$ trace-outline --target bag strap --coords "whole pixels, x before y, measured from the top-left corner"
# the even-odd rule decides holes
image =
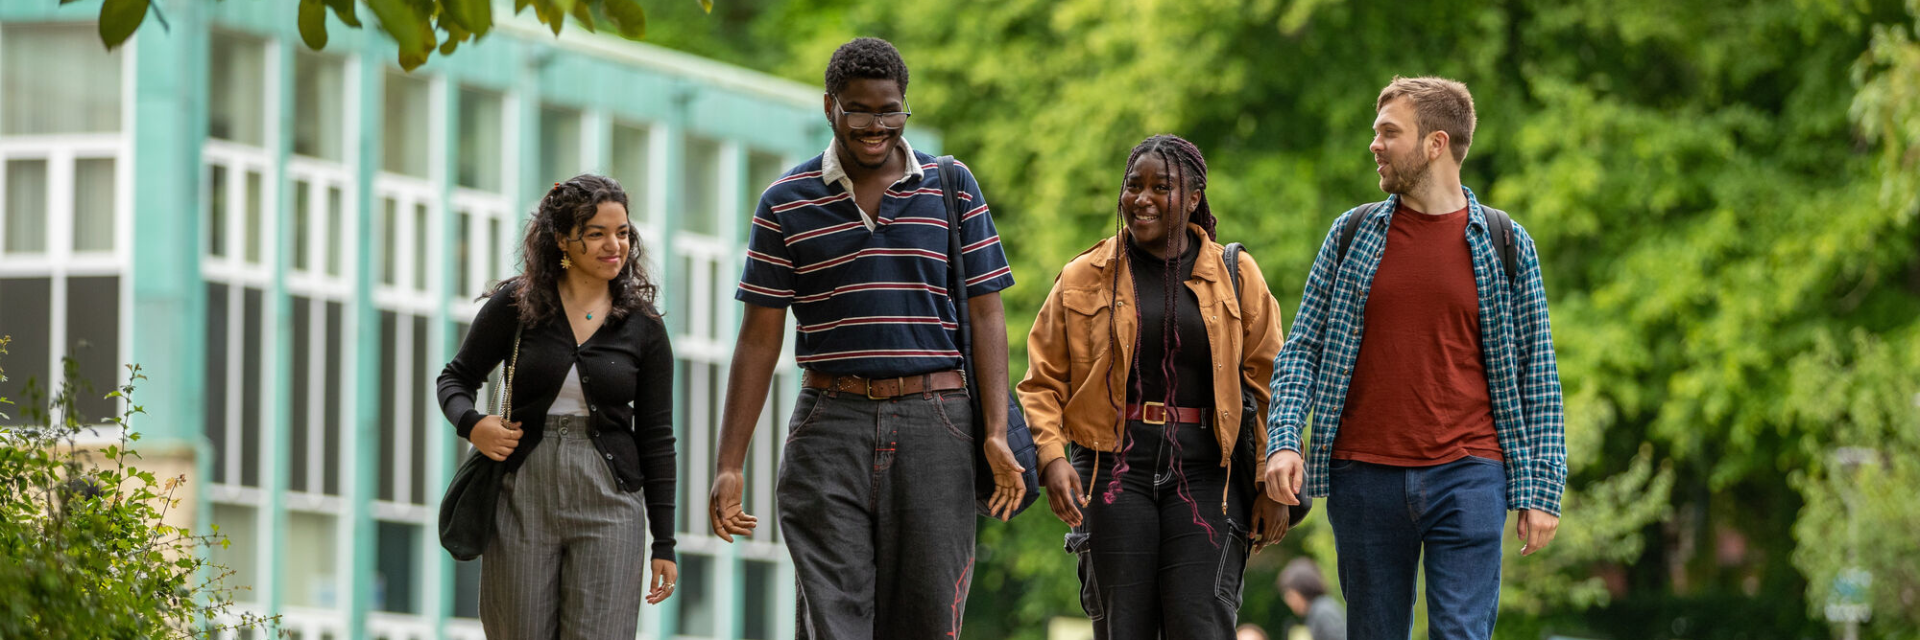
[[[502,387],[496,403],[497,415],[502,416],[503,422],[511,424],[511,402],[513,381],[524,325],[517,325],[511,356],[504,372]]]
[[[972,339],[963,252],[962,215],[958,200],[959,189],[953,155],[942,155],[936,161],[949,233],[948,263],[949,268],[948,297],[953,302],[958,328],[957,347],[961,353],[963,373],[969,394],[977,412],[981,396],[977,391],[971,345]]]
[[[1510,283],[1517,278],[1517,264],[1516,251],[1512,238],[1512,220],[1506,212],[1484,205],[1480,205],[1486,216],[1490,238],[1497,250],[1497,255]],[[1338,247],[1338,258],[1343,262],[1362,222],[1373,213],[1376,208],[1385,202],[1381,201],[1367,204],[1355,209],[1345,222]]]

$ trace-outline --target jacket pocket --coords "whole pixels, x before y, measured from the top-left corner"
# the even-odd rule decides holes
[[[1076,556],[1078,572],[1081,584],[1080,598],[1083,609],[1091,621],[1100,621],[1106,617],[1091,556],[1091,545],[1090,534],[1071,530],[1065,537],[1065,550]]]
[[[1062,303],[1068,310],[1069,354],[1072,361],[1082,363],[1092,363],[1108,354],[1111,332],[1109,325],[1111,316],[1111,297],[1108,291],[1096,289],[1068,290],[1062,292]]]
[[[1242,602],[1242,587],[1245,565],[1249,548],[1247,539],[1250,531],[1228,519],[1228,538],[1220,547],[1221,552],[1216,575],[1215,595],[1223,603],[1237,610]]]

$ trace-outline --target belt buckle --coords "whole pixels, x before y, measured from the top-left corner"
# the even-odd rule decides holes
[[[875,380],[868,378],[866,380],[866,397],[870,400],[876,401],[884,399],[884,397],[876,396],[874,393],[874,384]]]
[[[1142,422],[1146,424],[1157,425],[1164,425],[1166,422],[1166,410],[1164,402],[1147,402],[1142,404]]]

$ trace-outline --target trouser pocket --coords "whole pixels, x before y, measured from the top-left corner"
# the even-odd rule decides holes
[[[1235,610],[1242,604],[1242,590],[1245,564],[1249,550],[1248,541],[1249,530],[1229,519],[1227,539],[1220,546],[1220,555],[1215,582],[1215,595],[1224,604]]]
[[[1076,556],[1078,574],[1081,582],[1080,599],[1083,609],[1090,620],[1099,621],[1106,617],[1091,556],[1090,534],[1082,532],[1071,532],[1065,535],[1065,550]]]

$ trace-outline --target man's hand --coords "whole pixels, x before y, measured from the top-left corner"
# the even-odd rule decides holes
[[[1522,510],[1516,524],[1516,535],[1523,543],[1520,555],[1528,556],[1546,547],[1555,536],[1559,521],[1558,517],[1543,511],[1527,509]]]
[[[714,534],[729,543],[734,542],[733,535],[750,535],[757,524],[757,518],[745,513],[741,506],[744,482],[741,470],[722,470],[717,473],[710,491],[710,525]]]
[[[504,461],[516,448],[524,432],[520,430],[521,422],[506,424],[500,416],[488,415],[475,424],[469,435],[469,439],[476,449],[489,458],[496,461]]]
[[[1266,489],[1266,496],[1275,502],[1285,505],[1299,505],[1298,494],[1304,482],[1304,463],[1299,451],[1288,449],[1282,449],[1269,456],[1266,463],[1264,482]]]
[[[1252,548],[1255,553],[1282,540],[1290,529],[1290,516],[1287,505],[1282,504],[1263,494],[1256,498],[1253,508],[1253,519],[1250,539],[1255,543]]]
[[[1055,516],[1070,527],[1079,527],[1082,523],[1082,514],[1079,508],[1086,504],[1082,491],[1082,485],[1077,473],[1065,457],[1050,461],[1043,469],[1042,479],[1046,489],[1050,508]]]
[[[1005,430],[1001,429],[997,437],[989,436],[983,446],[986,457],[994,475],[995,491],[989,502],[989,515],[1000,518],[1003,522],[1011,519],[1022,501],[1025,493],[1025,485],[1022,476],[1025,469],[1019,465],[1005,438]]]

